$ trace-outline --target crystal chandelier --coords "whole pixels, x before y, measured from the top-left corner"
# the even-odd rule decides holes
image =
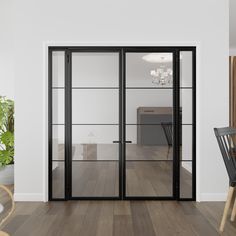
[[[169,68],[163,65],[160,66],[160,67],[155,70],[151,70],[150,74],[152,77],[152,83],[156,85],[162,85],[160,86],[168,85],[172,85],[172,78],[173,72],[172,68]]]
[[[152,78],[152,82],[154,85],[165,86],[171,86],[173,81],[172,59],[172,54],[170,53],[150,53],[148,54],[143,56],[142,59],[150,63],[155,63],[157,68],[157,69],[152,70],[151,69],[150,74]]]

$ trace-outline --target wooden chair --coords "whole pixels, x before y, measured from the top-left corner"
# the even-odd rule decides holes
[[[218,142],[221,153],[226,167],[229,178],[229,189],[227,199],[224,210],[222,220],[220,226],[220,231],[223,232],[227,217],[228,212],[231,202],[233,194],[235,189],[236,183],[236,147],[235,143],[236,139],[236,128],[228,127],[224,127],[226,128],[214,128],[215,135]],[[236,198],[235,200],[231,217],[231,221],[234,221],[236,214]]]
[[[14,210],[15,206],[13,195],[11,191],[6,187],[4,185],[0,185],[0,188],[6,191],[9,196],[11,200],[11,203],[12,205],[10,210],[4,219],[2,219],[2,221],[0,223],[0,227],[5,223],[8,218],[9,220],[9,218],[12,214]],[[9,236],[9,234],[3,231],[0,231],[0,236]]]

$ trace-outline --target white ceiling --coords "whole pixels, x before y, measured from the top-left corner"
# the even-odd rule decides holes
[[[232,48],[236,49],[236,0],[230,0],[230,20],[229,24],[230,28],[230,47],[232,50]]]

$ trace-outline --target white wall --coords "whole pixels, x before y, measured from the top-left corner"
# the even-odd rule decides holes
[[[0,2],[0,96],[5,96],[11,99],[14,99],[14,74],[13,51],[12,24],[13,19],[12,14],[12,1],[2,0]]]
[[[228,52],[229,46],[228,1],[202,0],[183,0],[175,1],[169,0],[129,1],[125,0],[113,1],[107,0],[93,1],[89,0],[79,1],[66,0],[59,1],[53,0],[49,1],[43,0],[39,1],[25,0],[18,1],[14,0],[14,11],[15,27],[14,36],[15,48],[14,55],[16,60],[15,69],[16,123],[16,154],[15,177],[15,196],[17,200],[41,200],[46,199],[47,189],[45,177],[47,173],[45,169],[47,157],[46,132],[46,118],[47,106],[46,97],[47,91],[45,82],[47,78],[45,42],[53,42],[57,44],[92,45],[180,45],[190,44],[198,46],[197,73],[197,183],[198,200],[218,200],[224,198],[228,183],[224,166],[213,132],[213,127],[226,126],[228,122]]]
[[[230,37],[229,41],[230,49],[230,55],[235,56],[236,54],[236,1],[234,0],[229,0],[229,33]]]

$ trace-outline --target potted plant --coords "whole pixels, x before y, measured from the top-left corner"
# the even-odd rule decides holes
[[[6,185],[13,184],[14,180],[14,102],[11,100],[3,96],[0,96],[0,183]]]

